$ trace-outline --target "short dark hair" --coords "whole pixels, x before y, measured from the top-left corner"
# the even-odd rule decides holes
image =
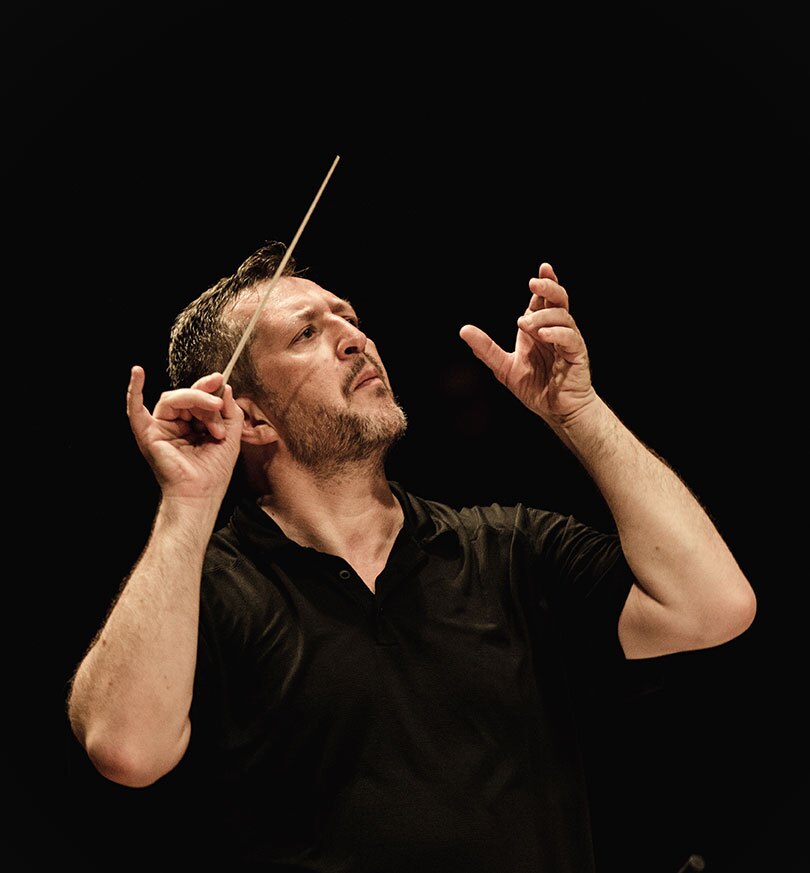
[[[188,387],[201,377],[212,372],[223,372],[237,347],[249,318],[232,316],[233,308],[240,296],[274,276],[287,250],[287,246],[281,242],[270,240],[243,261],[234,274],[222,278],[181,310],[174,320],[170,333],[167,373],[173,388]],[[249,337],[229,377],[235,396],[261,397],[264,391],[251,355],[252,338]],[[289,256],[281,275],[286,276],[298,275],[299,270],[293,258]]]

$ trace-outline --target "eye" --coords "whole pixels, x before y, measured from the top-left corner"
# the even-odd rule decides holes
[[[310,325],[303,329],[296,337],[295,342],[305,339],[312,338],[315,334],[315,328]]]
[[[351,324],[355,327],[359,329],[360,327],[360,322],[359,318],[355,315],[344,315],[345,320]]]

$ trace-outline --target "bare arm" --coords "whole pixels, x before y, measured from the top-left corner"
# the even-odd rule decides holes
[[[532,296],[527,310],[519,320],[515,351],[508,354],[477,327],[465,325],[460,334],[473,351],[524,404],[542,418],[577,457],[597,484],[613,515],[624,553],[636,579],[620,618],[619,636],[627,658],[642,658],[722,644],[743,632],[753,620],[756,607],[754,592],[711,519],[679,477],[629,431],[592,388],[586,345],[568,309],[568,297],[549,264],[541,265],[539,277],[530,281]]]
[[[627,658],[642,658],[719,645],[739,635],[753,622],[756,601],[751,587],[706,511],[676,474],[629,431],[600,399],[565,426],[554,428],[591,475],[608,504],[616,524],[624,553],[638,583],[631,589],[619,622],[619,637]]]
[[[161,500],[147,545],[122,588],[104,624],[76,670],[67,703],[72,729],[99,771],[109,779],[131,786],[149,785],[173,768],[183,755],[190,737],[189,713],[196,661],[200,579],[203,557],[239,451],[242,415],[228,388],[221,399],[210,394],[222,381],[218,374],[203,378],[193,388],[164,393],[151,415],[143,405],[144,371],[136,366],[132,372],[127,398],[127,410],[136,440],[161,485]]]

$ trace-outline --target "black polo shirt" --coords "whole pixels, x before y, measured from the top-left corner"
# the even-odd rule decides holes
[[[456,509],[406,493],[397,483],[390,483],[405,512],[405,522],[372,594],[346,560],[294,544],[254,502],[238,505],[229,523],[214,535],[205,562],[201,600],[200,645],[190,755],[213,773],[219,833],[234,869],[346,873],[588,873],[593,864],[585,793],[571,705],[571,679],[622,661],[616,625],[632,580],[615,534],[597,532],[569,517],[519,505]]]

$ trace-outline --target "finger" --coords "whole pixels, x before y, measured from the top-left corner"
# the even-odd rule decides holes
[[[225,439],[228,434],[229,426],[236,426],[237,432],[241,435],[241,429],[244,418],[244,412],[234,400],[232,386],[225,385],[221,399],[222,407],[213,414],[202,416],[201,423],[215,439]]]
[[[193,431],[198,434],[207,434],[218,440],[224,439],[227,435],[227,429],[222,417],[220,411],[206,411],[195,409],[192,416],[188,420]]]
[[[570,315],[562,309],[546,309],[541,312],[533,313],[529,316],[523,316],[518,319],[518,326],[524,335],[536,343],[546,346],[553,346],[555,354],[559,355],[570,363],[576,363],[585,353],[585,342]],[[548,315],[555,316],[552,318],[543,318]],[[568,318],[559,318],[560,314]]]
[[[567,292],[564,287],[559,284],[550,267],[545,264],[541,266],[541,276],[530,278],[529,286],[532,296],[529,306],[529,311],[535,311],[540,309],[552,307],[569,308],[569,300]],[[549,275],[544,275],[544,267],[548,267]]]
[[[149,412],[144,405],[143,390],[145,382],[145,370],[141,367],[135,364],[131,369],[126,398],[126,410],[132,429],[137,433],[143,430],[150,418]]]
[[[536,331],[534,335],[537,340],[549,345],[553,345],[556,353],[570,363],[578,361],[585,352],[584,342],[579,332],[565,327],[556,326],[542,328]]]
[[[529,309],[533,311],[544,308],[555,307],[569,309],[569,300],[567,291],[553,279],[546,277],[533,277],[529,282],[529,288],[533,296],[530,302]]]
[[[201,377],[193,383],[192,388],[213,393],[219,388],[222,383],[222,374],[218,372],[214,372]]]
[[[482,330],[472,325],[464,325],[459,332],[460,337],[467,343],[477,358],[486,364],[496,375],[508,357],[507,353]]]
[[[192,387],[163,392],[156,405],[153,414],[156,420],[175,422],[180,421],[187,422],[193,431],[199,434],[207,433],[216,439],[223,439],[227,432],[222,416],[223,399],[212,393],[222,384],[222,373],[212,373],[201,377],[193,383]],[[235,416],[231,409],[230,417]]]
[[[223,417],[224,402],[217,409],[200,411],[197,407],[190,410],[191,414],[187,420],[193,419],[192,428],[199,433],[207,432],[216,439],[224,439],[227,433]],[[217,393],[222,385],[223,377],[221,373],[215,372],[199,378],[192,384],[192,389],[206,392],[222,400],[222,392]],[[232,411],[229,417],[233,417]]]
[[[241,423],[244,419],[244,412],[241,407],[237,404],[234,398],[232,386],[227,384],[222,395],[223,405],[221,412],[223,420],[227,421],[234,420]]]
[[[538,271],[538,276],[542,278],[549,278],[558,283],[558,278],[552,266],[547,262],[542,262]]]
[[[227,435],[227,430],[220,415],[211,415],[205,414],[191,420],[191,427],[194,432],[198,434],[207,434],[217,440],[223,440]]]
[[[136,365],[131,368],[129,381],[127,391],[127,411],[137,411],[143,404],[143,389],[145,382],[145,372],[142,367]]]
[[[154,418],[173,421],[179,418],[188,417],[186,413],[191,413],[194,417],[198,417],[215,412],[219,412],[222,406],[222,400],[205,391],[193,388],[186,389],[176,389],[162,393],[154,410]]]
[[[518,325],[526,331],[537,330],[544,327],[561,326],[576,329],[576,323],[573,317],[567,309],[559,308],[548,308],[525,313],[518,320]]]

